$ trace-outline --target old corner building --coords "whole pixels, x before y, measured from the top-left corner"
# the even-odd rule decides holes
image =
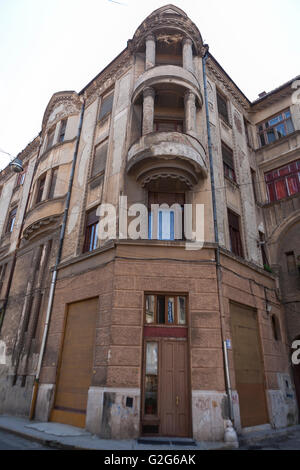
[[[24,170],[16,175],[9,166],[0,173],[0,304],[1,310],[0,413],[33,417],[37,420],[73,424],[108,439],[154,436],[192,437],[198,441],[222,441],[227,419],[231,419],[238,433],[261,426],[277,429],[297,424],[300,395],[300,371],[291,362],[291,345],[300,335],[300,104],[293,97],[292,81],[252,102],[248,100],[204,45],[199,30],[183,11],[170,4],[153,12],[140,26],[124,51],[79,93],[67,91],[54,93],[45,111],[40,134],[18,155]],[[98,221],[97,209],[101,203],[114,203],[120,217],[119,197],[128,196],[128,206],[135,203],[180,205],[184,211],[185,204],[205,204],[205,245],[201,251],[185,250],[185,240],[174,240],[174,217],[166,210],[159,211],[154,229],[147,239],[131,240],[121,236],[101,245],[96,237]]]

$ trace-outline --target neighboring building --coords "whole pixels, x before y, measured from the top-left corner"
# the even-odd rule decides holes
[[[24,174],[15,175],[9,167],[0,173],[0,298],[2,350],[6,350],[6,363],[0,366],[0,412],[27,416],[35,410],[35,419],[78,425],[105,438],[132,438],[142,435],[193,437],[197,440],[223,441],[226,420],[231,417],[237,430],[262,425],[283,428],[298,423],[298,411],[290,361],[292,340],[300,336],[299,283],[300,247],[299,243],[300,145],[300,104],[293,104],[291,82],[251,103],[208,51],[197,28],[182,10],[169,4],[152,13],[140,26],[124,51],[80,92],[62,92],[54,94],[46,108],[40,135],[18,156],[23,162]],[[177,205],[181,215],[187,204],[203,204],[205,217],[204,246],[202,250],[187,250],[184,238],[174,239],[178,222],[174,210],[152,211],[148,233],[139,241],[118,230],[107,243],[98,242],[99,205],[114,204],[119,218],[118,228],[132,203]],[[231,393],[224,364],[228,352]],[[32,392],[36,373],[39,380],[37,396]],[[120,204],[120,196],[128,196],[127,208]],[[299,370],[295,369],[295,383],[299,386]],[[129,212],[129,224],[134,219],[134,212]]]

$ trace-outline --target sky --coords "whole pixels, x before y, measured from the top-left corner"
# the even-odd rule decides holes
[[[140,24],[153,10],[167,4],[167,0],[18,0],[0,0],[0,169],[4,168],[40,131],[44,111],[53,93],[64,90],[74,90],[78,92],[123,50]],[[200,30],[204,42],[209,44],[210,51],[248,98],[253,101],[261,91],[270,91],[300,74],[300,25],[300,0],[252,0],[247,2],[239,0],[174,0],[174,4],[185,11]]]

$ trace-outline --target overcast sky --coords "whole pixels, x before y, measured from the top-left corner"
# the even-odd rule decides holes
[[[109,0],[0,0],[0,56],[1,60],[0,79],[0,149],[16,156],[40,131],[43,114],[53,93],[63,90],[80,90],[124,49],[140,23],[154,10],[168,3],[160,0],[121,0],[117,3]],[[300,74],[300,55],[299,51],[300,37],[300,0],[253,0],[246,2],[238,0],[174,0],[174,4],[183,9],[199,28],[204,41],[209,44],[211,52],[250,100],[254,100],[262,90],[269,91]],[[0,152],[0,169],[6,165],[11,158]]]

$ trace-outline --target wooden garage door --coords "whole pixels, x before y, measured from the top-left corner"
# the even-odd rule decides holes
[[[259,335],[257,316],[256,310],[235,304],[230,305],[233,342],[234,358],[236,386],[239,398],[242,427],[248,427],[265,424],[269,422],[268,416],[264,383],[264,370]]]
[[[88,390],[91,383],[96,321],[96,317],[98,310],[98,298],[96,298],[69,305],[60,367],[56,391],[55,401],[51,416],[51,421],[53,421],[80,427],[85,427],[86,412],[88,395]]]

